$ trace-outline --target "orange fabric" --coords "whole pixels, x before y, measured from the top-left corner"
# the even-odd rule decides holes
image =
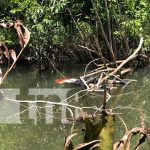
[[[58,84],[62,84],[65,83],[65,80],[69,80],[71,78],[59,78],[61,79],[57,79],[54,81]]]

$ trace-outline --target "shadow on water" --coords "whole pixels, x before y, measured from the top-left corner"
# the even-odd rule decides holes
[[[38,102],[39,103],[34,102],[36,100],[38,101],[45,100],[50,101],[59,102],[65,99],[81,89],[79,87],[75,87],[71,85],[63,85],[59,86],[55,84],[55,79],[60,78],[60,75],[53,73],[49,72],[45,72],[40,74],[33,72],[31,68],[19,68],[10,74],[2,87],[3,94],[1,96],[0,107],[1,105],[0,114],[0,140],[1,150],[24,150],[28,149],[37,150],[59,150],[63,149],[64,143],[64,137],[70,134],[71,127],[73,126],[68,122],[72,119],[69,112],[63,108],[59,106],[53,107],[55,106],[44,103]],[[139,70],[130,77],[137,80],[137,82],[134,82],[129,86],[123,89],[120,87],[115,91],[111,93],[112,97],[108,103],[107,108],[113,108],[115,113],[119,113],[129,129],[139,126],[141,126],[141,114],[145,119],[145,123],[147,127],[150,127],[150,116],[149,118],[150,110],[150,100],[150,79],[149,68],[143,70]],[[103,97],[102,98],[102,94],[96,93],[87,94],[86,91],[75,96],[68,100],[69,104],[77,106],[101,106]],[[83,72],[83,67],[71,67],[63,71],[62,71],[65,76],[69,77],[80,76]],[[116,117],[115,128],[115,142],[123,136],[125,132],[125,129],[121,121]],[[74,128],[75,132],[79,132],[78,138],[74,139],[76,143],[83,140],[83,135],[81,131],[82,124],[76,124]],[[13,99],[20,100],[28,100],[33,101],[32,103],[25,102],[21,103],[12,102]],[[148,144],[145,143],[142,148],[145,150],[150,148]],[[72,111],[77,113],[76,108]]]

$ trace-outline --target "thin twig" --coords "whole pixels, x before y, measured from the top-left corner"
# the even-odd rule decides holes
[[[47,56],[45,53],[44,55],[48,60],[56,71],[64,78],[66,78],[55,66],[52,62]]]

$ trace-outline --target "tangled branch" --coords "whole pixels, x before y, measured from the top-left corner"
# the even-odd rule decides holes
[[[141,145],[146,139],[147,138],[150,136],[150,128],[146,129],[138,127],[137,127],[135,128],[134,128],[126,133],[119,141],[114,144],[113,150],[129,150],[130,146],[130,142],[132,137],[137,134],[140,134],[141,136],[141,138],[140,138],[138,143],[136,147],[135,146],[135,150],[138,150]]]

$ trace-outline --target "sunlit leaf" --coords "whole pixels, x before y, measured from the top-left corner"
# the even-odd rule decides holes
[[[103,126],[102,130],[100,134],[100,150],[112,150],[113,148],[114,132],[114,123],[115,119],[114,115],[105,114],[107,115],[105,116],[103,122]]]

